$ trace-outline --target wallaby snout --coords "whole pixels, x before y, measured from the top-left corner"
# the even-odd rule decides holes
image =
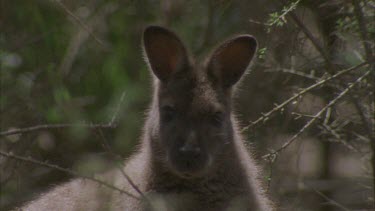
[[[188,175],[197,175],[205,169],[207,169],[208,160],[209,156],[208,152],[204,150],[198,141],[197,136],[193,134],[194,135],[188,135],[186,139],[182,141],[181,145],[177,146],[177,150],[172,150],[170,153],[169,160],[172,164],[172,168],[179,174]]]
[[[183,156],[189,157],[193,158],[197,156],[201,153],[201,149],[200,147],[190,143],[186,143],[178,149],[182,157]]]

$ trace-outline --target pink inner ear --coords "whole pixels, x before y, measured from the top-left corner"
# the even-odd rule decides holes
[[[249,64],[254,52],[253,48],[250,46],[248,42],[244,42],[236,41],[236,42],[229,44],[223,48],[221,52],[219,52],[218,59],[219,62],[221,67],[226,69],[222,71],[228,70],[225,72],[231,71],[231,73],[225,73],[228,74],[242,74],[243,72]]]
[[[254,38],[248,35],[243,35],[227,41],[223,44],[217,49],[213,55],[209,64],[210,65],[210,69],[218,81],[225,87],[229,87],[235,84],[242,76],[254,55],[257,46],[256,41]]]
[[[171,35],[167,34],[159,33],[161,34],[154,34],[145,42],[145,46],[148,58],[153,71],[158,78],[162,80],[165,80],[169,78],[171,74],[174,74],[178,69],[182,65],[185,54],[184,48],[182,44],[178,39]]]

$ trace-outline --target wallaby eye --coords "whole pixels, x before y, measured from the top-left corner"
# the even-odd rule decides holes
[[[174,107],[170,106],[163,106],[161,112],[162,120],[165,122],[169,122],[175,118],[177,112],[176,111]]]
[[[211,124],[217,127],[218,127],[222,126],[224,118],[224,114],[221,112],[215,112],[210,118]]]

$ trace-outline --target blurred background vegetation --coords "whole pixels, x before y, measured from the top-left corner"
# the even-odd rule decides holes
[[[111,168],[119,159],[112,156],[128,157],[138,142],[151,92],[150,74],[142,58],[141,35],[145,26],[152,24],[167,26],[178,34],[197,58],[203,58],[215,45],[234,34],[247,33],[254,35],[259,43],[258,55],[248,75],[239,88],[235,107],[242,126],[246,126],[259,118],[264,118],[244,131],[248,141],[253,146],[256,157],[264,169],[264,182],[268,192],[281,210],[374,210],[374,154],[375,149],[374,128],[374,20],[375,2],[371,0],[302,0],[298,1],[268,0],[188,0],[18,0],[1,0],[0,13],[0,210],[7,210],[37,196],[44,191],[62,182],[69,180],[71,176],[55,169],[14,159],[9,155],[16,155],[53,164],[85,174],[91,175]],[[315,89],[302,95],[269,115],[266,113],[305,88],[351,67],[355,68]],[[12,134],[6,132],[46,124],[47,128]],[[338,100],[317,115],[327,105],[357,80],[356,84]],[[279,152],[267,157],[263,156],[277,149],[289,140],[293,142]],[[69,124],[56,128],[47,127],[55,124]],[[302,129],[310,120],[314,121],[306,129]],[[359,78],[369,71],[366,78]]]

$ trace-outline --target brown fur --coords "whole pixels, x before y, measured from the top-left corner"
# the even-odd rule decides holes
[[[265,211],[272,210],[270,203],[263,193],[258,177],[257,167],[243,144],[243,140],[238,131],[231,109],[231,95],[234,84],[238,82],[248,66],[256,50],[256,42],[253,37],[246,35],[239,36],[226,42],[219,47],[204,64],[196,64],[191,61],[183,44],[174,33],[160,27],[152,26],[146,29],[144,36],[145,53],[154,76],[154,97],[145,126],[141,145],[139,151],[126,162],[125,172],[129,175],[140,190],[145,194],[146,198],[141,201],[131,198],[89,181],[78,179],[56,188],[23,208],[25,210],[137,210],[187,211],[210,210],[214,211],[235,210],[240,211],[244,210]],[[101,177],[116,186],[137,195],[136,191],[132,188],[118,170],[114,170]]]

